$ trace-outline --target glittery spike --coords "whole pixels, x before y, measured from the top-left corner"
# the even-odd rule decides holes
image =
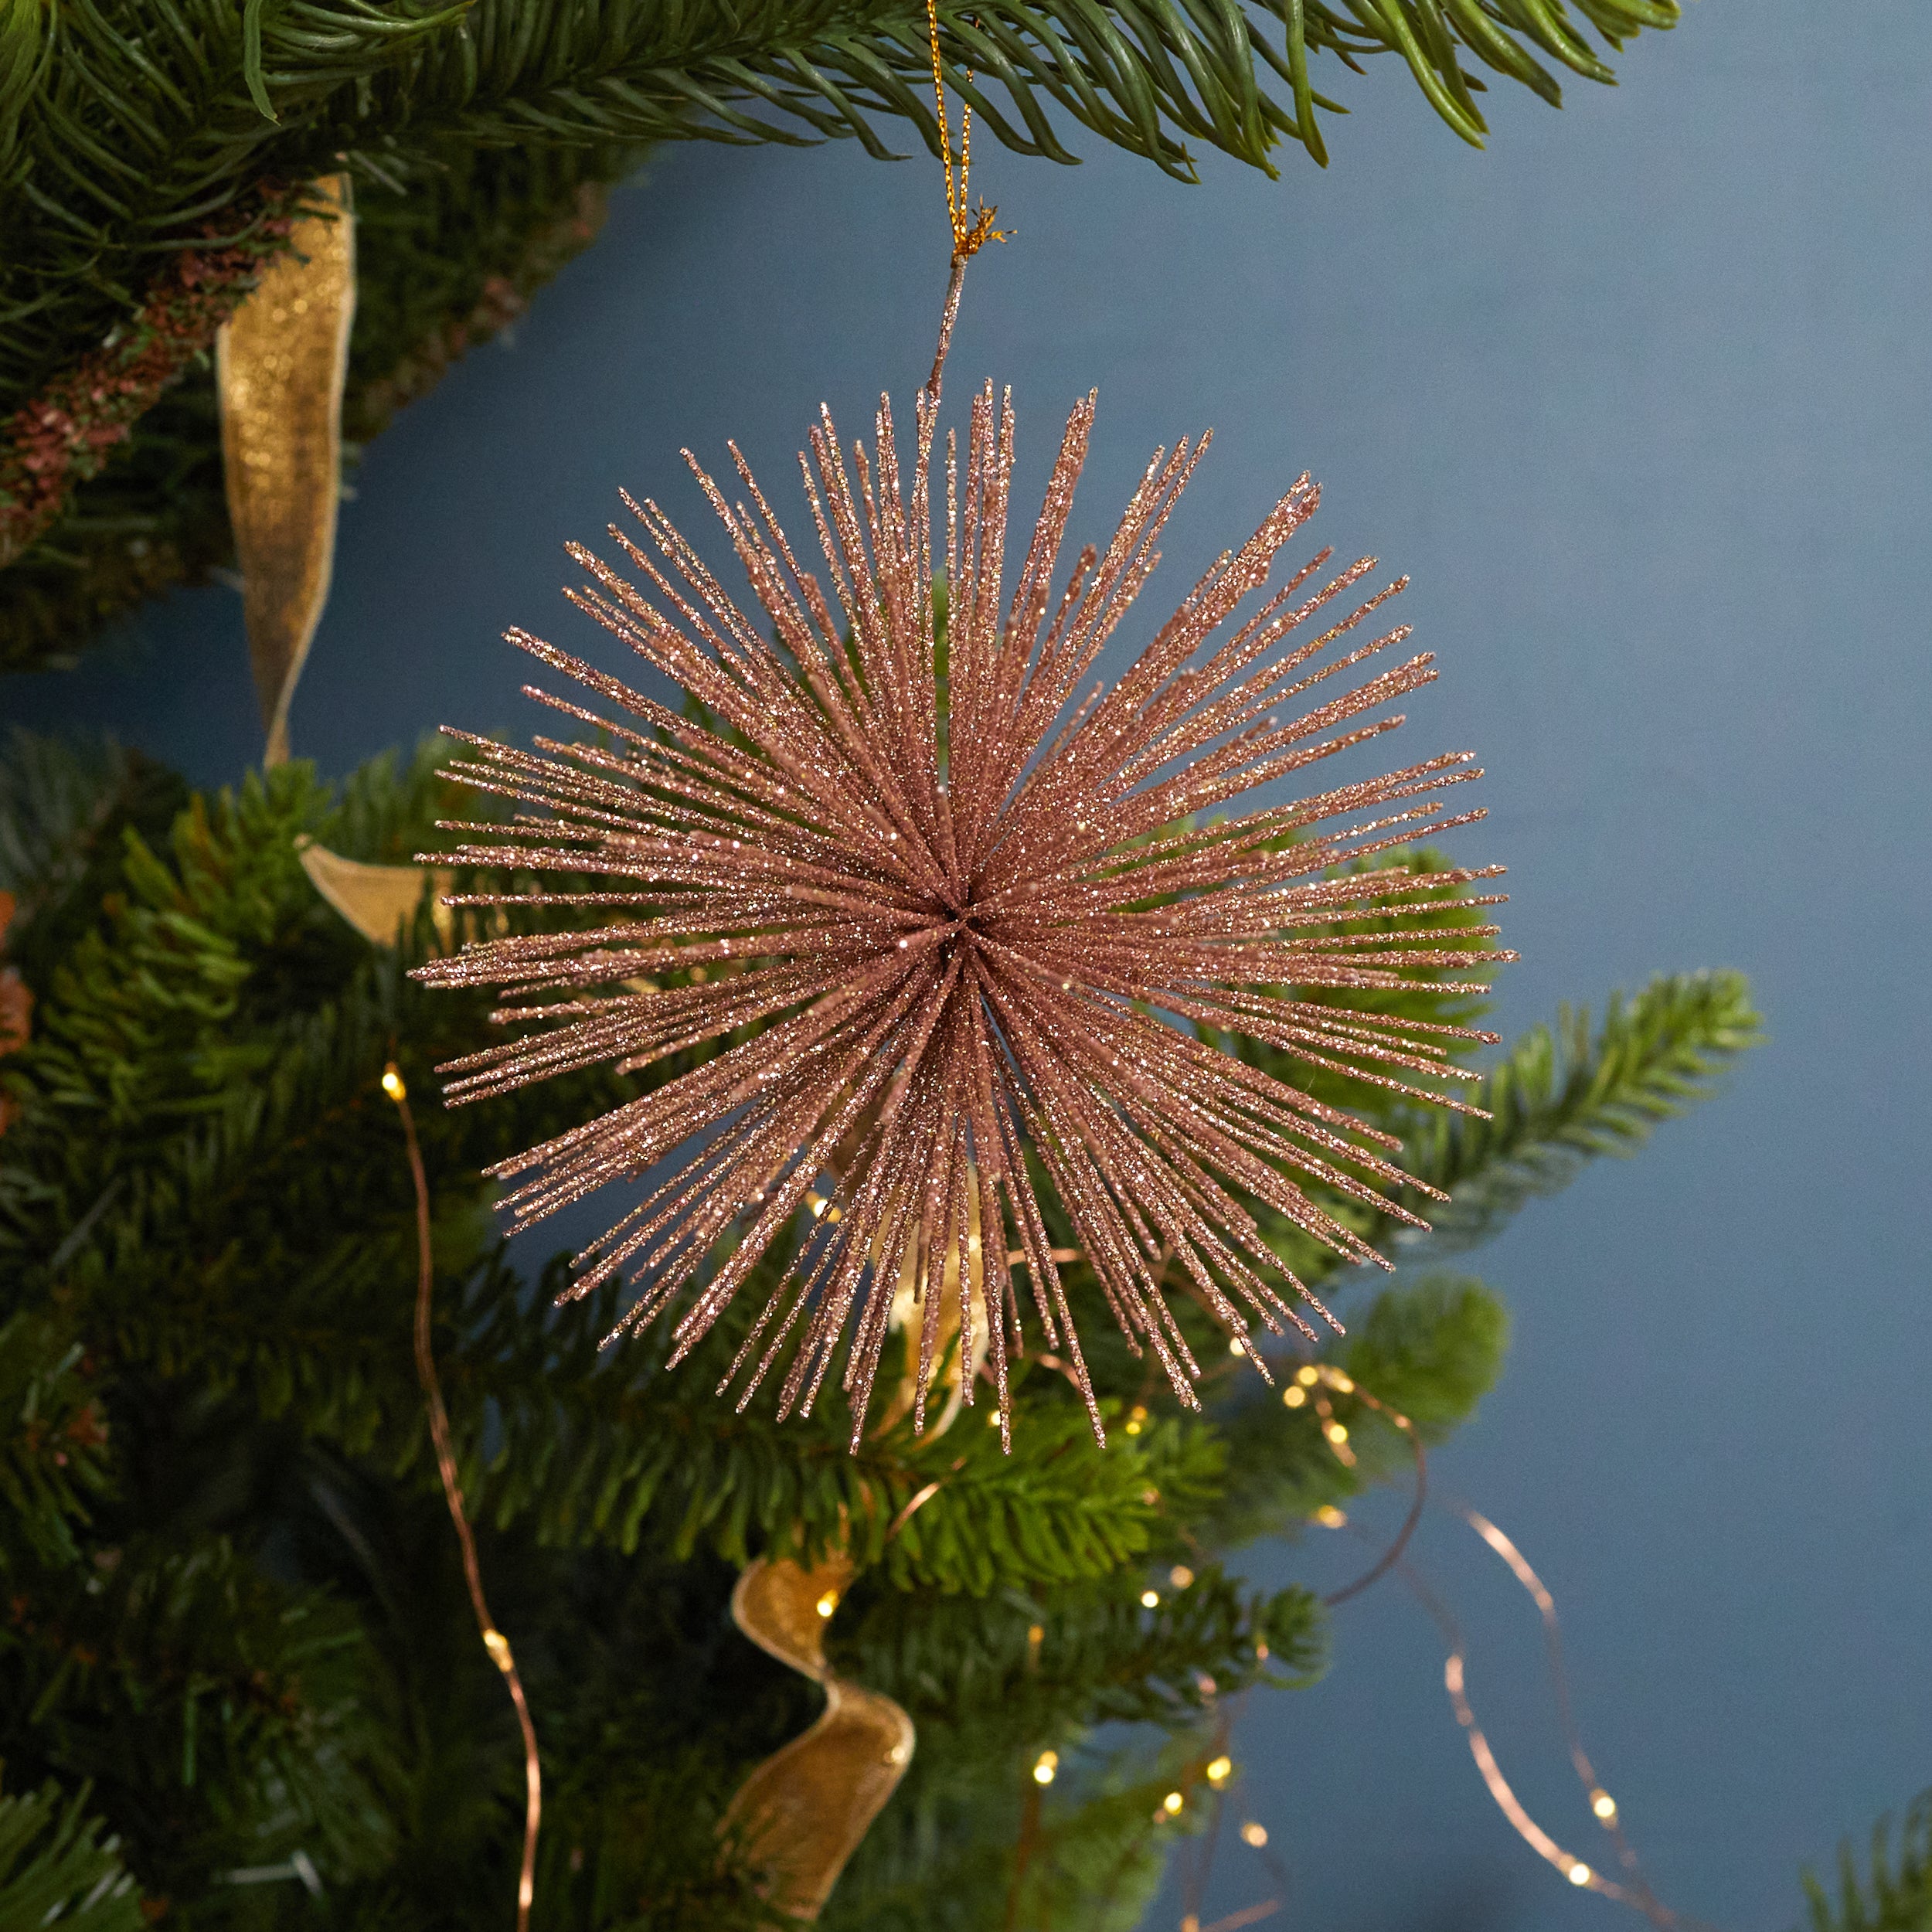
[[[1016,440],[1012,403],[987,384],[941,447],[944,491],[934,490],[937,389],[920,393],[910,469],[883,399],[871,446],[844,447],[825,413],[800,465],[828,592],[805,570],[736,446],[729,452],[749,507],[686,457],[750,587],[742,608],[655,502],[624,498],[635,524],[611,532],[639,581],[573,545],[588,581],[570,599],[702,707],[702,722],[522,631],[511,640],[603,707],[526,686],[529,696],[597,735],[519,749],[463,733],[462,779],[512,802],[513,817],[447,828],[470,840],[438,861],[607,881],[597,889],[464,893],[461,905],[607,906],[601,927],[480,940],[418,971],[431,984],[494,988],[515,1035],[444,1068],[453,1104],[601,1064],[634,1071],[709,1043],[713,1056],[638,1098],[498,1165],[522,1227],[614,1182],[657,1182],[578,1258],[573,1294],[628,1270],[640,1294],[620,1330],[667,1316],[679,1359],[710,1332],[773,1251],[791,1253],[719,1387],[742,1405],[774,1377],[781,1414],[811,1410],[836,1362],[859,1440],[902,1280],[916,1286],[915,1428],[954,1362],[964,1400],[982,1359],[1010,1442],[1010,1359],[1025,1352],[1016,1270],[1100,1433],[1100,1420],[1034,1181],[1043,1173],[1130,1347],[1150,1350],[1184,1403],[1200,1373],[1168,1298],[1185,1292],[1235,1336],[1334,1319],[1265,1244],[1253,1203],[1353,1262],[1386,1262],[1322,1200],[1347,1200],[1418,1226],[1397,1140],[1211,1043],[1243,1033],[1308,1066],[1454,1109],[1453,1049],[1493,1036],[1377,1010],[1392,992],[1478,985],[1442,975],[1506,959],[1490,925],[1430,927],[1424,909],[1495,870],[1415,872],[1375,857],[1481,816],[1444,808],[1446,789],[1481,776],[1462,753],[1231,815],[1233,801],[1377,738],[1403,721],[1387,708],[1437,675],[1427,654],[1350,675],[1406,641],[1406,627],[1368,638],[1367,621],[1406,581],[1349,596],[1376,566],[1363,559],[1306,592],[1332,560],[1324,549],[1270,590],[1277,556],[1316,511],[1320,491],[1302,476],[1246,542],[1212,564],[1118,680],[1080,690],[1150,579],[1159,538],[1209,440],[1155,452],[1107,544],[1083,549],[1054,588],[1095,413],[1090,395],[1074,408],[1012,587],[1005,550]],[[1283,709],[1325,682],[1333,696],[1296,716]]]

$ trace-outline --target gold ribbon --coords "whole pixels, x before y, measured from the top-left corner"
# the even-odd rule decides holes
[[[392,947],[413,920],[427,885],[437,895],[431,911],[437,932],[447,946],[453,935],[454,917],[451,909],[441,903],[441,896],[454,889],[454,873],[444,869],[367,863],[346,858],[304,836],[296,842],[301,865],[321,896],[371,944]]]
[[[250,658],[267,734],[265,767],[287,760],[289,706],[329,590],[340,491],[341,413],[355,295],[353,220],[349,175],[338,173],[316,183],[313,197],[337,212],[304,216],[296,223],[290,250],[269,265],[258,286],[216,336],[216,357],[227,499],[241,572]]]
[[[840,1551],[809,1569],[790,1559],[755,1561],[742,1573],[731,1600],[733,1620],[751,1641],[825,1688],[827,1707],[812,1726],[755,1768],[728,1807],[723,1829],[737,1834],[746,1855],[768,1873],[772,1901],[793,1917],[815,1920],[849,1858],[903,1776],[917,1742],[913,1720],[893,1700],[832,1675],[823,1654],[823,1631],[857,1570],[849,1556]],[[929,1333],[925,1308],[933,1292],[930,1266],[913,1243],[904,1258],[890,1319],[905,1336],[907,1367],[879,1426],[887,1428],[914,1408],[922,1345],[930,1362],[943,1362],[960,1332],[961,1271],[957,1241],[947,1243]],[[965,1373],[976,1375],[988,1352],[988,1315],[976,1189],[972,1195],[966,1282],[974,1318],[974,1347]],[[957,1383],[926,1440],[943,1434],[959,1413],[962,1397]],[[936,1491],[930,1485],[900,1515],[900,1523]]]
[[[289,708],[330,590],[340,492],[341,418],[355,300],[355,225],[349,177],[344,172],[316,182],[308,198],[335,211],[304,216],[295,224],[289,251],[276,260],[216,339],[227,502],[240,570],[251,665],[267,734],[262,763],[273,767],[290,757]],[[297,844],[302,866],[320,895],[372,944],[392,947],[413,917],[427,883],[440,894],[451,888],[449,873],[352,861],[304,838]],[[452,923],[447,907],[435,910],[437,930],[447,941]]]
[[[839,1553],[809,1569],[791,1560],[756,1560],[741,1573],[732,1597],[732,1614],[741,1631],[774,1657],[818,1682],[826,1692],[826,1708],[811,1728],[757,1767],[736,1794],[723,1821],[750,1861],[767,1871],[772,1902],[790,1916],[815,1920],[846,1862],[901,1780],[914,1750],[915,1730],[907,1713],[892,1699],[841,1679],[830,1672],[823,1651],[823,1630],[856,1571],[849,1557]]]

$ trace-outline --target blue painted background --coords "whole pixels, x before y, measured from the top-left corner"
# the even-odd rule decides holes
[[[980,182],[1021,236],[975,264],[951,369],[954,400],[985,372],[1015,385],[1028,487],[1036,488],[1067,403],[1097,382],[1102,411],[1077,530],[1104,529],[1154,442],[1213,423],[1219,442],[1167,545],[1172,593],[1306,466],[1328,488],[1318,531],[1414,573],[1405,610],[1446,675],[1411,710],[1413,750],[1478,747],[1492,816],[1458,849],[1510,864],[1509,1028],[1662,970],[1728,964],[1753,975],[1772,1036],[1716,1103],[1523,1218],[1478,1262],[1515,1311],[1507,1379],[1439,1468],[1530,1553],[1563,1605],[1583,1731],[1666,1899],[1739,1932],[1797,1919],[1796,1866],[1932,1781],[1932,1515],[1927,1510],[1927,1130],[1928,440],[1932,410],[1932,46],[1913,0],[1702,0],[1682,29],[1631,49],[1614,93],[1577,84],[1563,115],[1499,90],[1488,155],[1458,144],[1393,71],[1351,86],[1326,175],[1291,152],[1280,183],[1210,160],[1196,190],[1112,153],[1066,170],[987,152]],[[934,168],[877,166],[852,149],[668,152],[617,202],[606,239],[539,300],[510,353],[478,352],[373,449],[344,515],[336,588],[294,717],[297,747],[335,772],[440,721],[523,728],[506,622],[583,641],[557,599],[566,536],[596,538],[623,483],[699,518],[675,452],[738,437],[776,488],[821,398],[858,433],[882,384],[906,401],[927,364],[944,264]],[[1446,1708],[1434,1629],[1389,1587],[1342,1614],[1328,1682],[1250,1707],[1240,1801],[1293,1869],[1294,1923],[1328,1928],[1587,1928],[1615,1916],[1531,1858],[1488,1804]],[[212,782],[233,777],[258,749],[236,599],[216,590],[175,596],[78,674],[0,685],[0,709],[32,722],[107,724]],[[1445,1524],[1427,1532],[1423,1559],[1472,1633],[1471,1684],[1510,1777],[1560,1838],[1594,1855],[1597,1842],[1556,1739],[1532,1610],[1486,1551]],[[1256,1557],[1257,1573],[1338,1577],[1360,1552],[1331,1539]],[[1264,1874],[1238,1845],[1223,1853],[1209,1917],[1260,1896]]]

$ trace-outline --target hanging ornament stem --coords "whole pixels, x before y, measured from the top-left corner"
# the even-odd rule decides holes
[[[940,396],[943,370],[961,298],[967,256],[955,253],[952,258],[947,293],[943,310],[934,362],[926,388],[929,417],[936,418]]]
[[[518,1893],[517,1932],[527,1932],[534,1893],[535,1864],[542,1809],[541,1772],[533,1723],[509,1641],[493,1622],[485,1595],[473,1532],[467,1517],[449,1423],[434,1360],[431,1335],[433,1262],[429,1195],[424,1166],[404,1083],[396,1063],[390,1062],[382,1076],[383,1090],[396,1106],[402,1124],[416,1197],[419,1274],[413,1338],[416,1368],[425,1400],[441,1485],[460,1546],[468,1594],[485,1647],[505,1680],[518,1717],[524,1750],[526,1795],[525,1835]]]

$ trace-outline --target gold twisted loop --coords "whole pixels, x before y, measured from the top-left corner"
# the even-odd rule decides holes
[[[988,240],[1006,241],[1011,234],[994,227],[998,209],[982,201],[976,212],[970,209],[968,185],[971,116],[970,103],[962,101],[958,172],[955,181],[949,118],[944,92],[936,0],[927,0],[929,33],[937,117],[945,174],[947,205],[956,263],[968,260]]]

